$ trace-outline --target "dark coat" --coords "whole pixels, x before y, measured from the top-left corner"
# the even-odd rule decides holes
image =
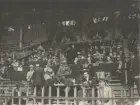
[[[135,76],[139,74],[140,73],[139,66],[139,58],[140,56],[135,56],[135,57],[132,62],[132,66],[133,76]]]
[[[44,73],[42,69],[38,69],[40,70],[35,70],[32,77],[33,83],[35,85],[43,86],[44,84]]]

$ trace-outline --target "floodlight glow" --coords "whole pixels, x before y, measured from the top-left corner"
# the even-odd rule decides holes
[[[10,28],[9,26],[8,31],[11,32],[15,31],[15,29],[11,27]]]

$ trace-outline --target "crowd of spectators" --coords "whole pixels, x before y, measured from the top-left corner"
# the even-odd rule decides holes
[[[8,54],[1,54],[0,67],[0,78],[1,80],[5,79],[9,79],[13,81],[17,81],[22,83],[22,84],[26,82],[29,85],[33,87],[37,87],[37,94],[41,94],[40,91],[43,86],[48,90],[48,86],[52,86],[52,87],[58,84],[62,84],[68,86],[70,86],[74,84],[83,84],[81,85],[87,88],[92,87],[97,84],[100,77],[97,73],[98,72],[103,71],[108,73],[109,72],[110,73],[109,78],[105,78],[108,82],[111,80],[111,76],[114,75],[120,79],[123,84],[125,78],[124,73],[124,69],[128,68],[126,67],[125,66],[125,62],[128,62],[128,60],[124,58],[124,51],[122,40],[102,40],[100,37],[99,40],[94,40],[98,38],[96,38],[92,41],[88,42],[89,41],[73,42],[65,43],[58,48],[56,49],[53,47],[49,47],[49,48],[42,44],[29,50],[26,51],[31,53],[25,54],[25,51],[22,52],[24,56],[23,55],[21,59],[17,59],[17,57],[9,56],[7,57]],[[52,95],[56,95],[56,89],[52,88],[53,92]],[[78,95],[82,93],[79,87]],[[65,91],[61,91],[62,95]],[[49,94],[46,91],[45,92],[45,94]],[[18,86],[19,88],[19,84],[15,84]],[[33,92],[33,88],[32,91],[30,92]],[[71,91],[71,89],[68,90]]]
[[[46,72],[46,68],[53,69],[50,71],[54,71],[53,76],[59,71],[59,67],[61,70],[61,65],[63,64],[68,66],[65,68],[76,69],[72,66],[70,65],[77,65],[75,66],[79,68],[75,68],[78,70],[83,70],[83,66],[86,65],[88,65],[88,69],[91,67],[97,67],[102,63],[119,63],[120,67],[116,70],[121,70],[122,68],[123,53],[123,49],[122,45],[117,44],[112,41],[108,41],[98,40],[99,41],[89,42],[81,42],[70,44],[65,45],[60,49],[55,50],[51,48],[46,49],[41,46],[41,45],[37,48],[31,51],[35,53],[31,53],[33,54],[29,56],[19,60],[12,56],[13,57],[9,57],[1,56],[1,62],[0,60],[1,66],[1,77],[6,78],[4,77],[14,80],[26,80],[26,78],[29,82],[29,77],[28,77],[30,70],[30,68],[32,68],[31,70],[35,71],[36,67],[37,69],[38,67],[42,69],[42,71]],[[22,75],[13,76],[17,74],[16,73],[20,74]],[[73,69],[71,72],[74,71]],[[13,74],[12,72],[13,69]]]

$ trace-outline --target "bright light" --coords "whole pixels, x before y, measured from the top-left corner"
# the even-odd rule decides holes
[[[28,25],[28,29],[31,29],[31,25]]]
[[[76,21],[72,20],[70,21],[62,21],[61,24],[64,26],[72,26],[76,25]],[[59,21],[58,24],[60,24],[60,23]]]
[[[11,27],[10,28],[9,26],[8,31],[11,32],[15,31],[15,29]]]

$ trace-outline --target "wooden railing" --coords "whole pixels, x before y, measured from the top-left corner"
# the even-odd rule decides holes
[[[81,95],[83,96],[78,96],[78,86],[82,86],[79,84],[74,84],[74,85],[70,87],[62,85],[58,84],[56,84],[54,88],[56,89],[56,96],[52,95],[53,90],[54,91],[52,87],[50,86],[46,89],[48,89],[48,95],[45,95],[46,88],[44,87],[41,88],[41,94],[39,95],[37,95],[37,88],[35,87],[32,89],[34,90],[33,94],[30,94],[30,91],[31,87],[26,87],[24,88],[24,92],[27,94],[23,96],[22,94],[23,92],[23,88],[18,88],[18,95],[16,95],[14,94],[17,89],[16,87],[12,87],[12,92],[11,96],[6,95],[2,96],[0,96],[0,100],[4,100],[5,105],[8,105],[9,100],[11,100],[11,101],[10,105],[25,105],[29,105],[26,103],[29,103],[30,99],[32,99],[34,103],[40,102],[41,104],[39,105],[79,105],[80,102],[86,103],[87,102],[91,103],[89,104],[92,105],[98,105],[96,104],[95,104],[97,100],[115,100],[117,104],[118,105],[124,105],[129,102],[131,102],[131,105],[135,105],[133,104],[140,99],[140,97],[134,97],[134,94],[130,97],[124,94],[125,89],[122,87],[115,91],[120,91],[120,97],[119,95],[115,95],[114,97],[110,98],[97,98],[95,95],[95,87],[91,88],[90,87],[91,92],[91,96],[87,97],[85,93],[86,93],[87,88],[83,88],[82,91],[84,94]],[[73,93],[73,95],[71,96],[69,96],[69,88],[71,88]],[[64,96],[61,95],[62,89],[63,88],[65,92]],[[114,93],[115,89],[113,89],[113,85],[110,85],[112,88],[113,94]],[[23,104],[22,102],[23,99],[26,102]],[[116,87],[122,85],[114,85]],[[18,100],[16,104],[15,99],[17,99]],[[112,105],[115,105],[113,102]],[[38,104],[34,104],[32,105],[36,105]],[[46,99],[47,101],[47,102],[45,101]],[[85,105],[87,104],[82,104]],[[112,97],[113,95],[112,93]]]

